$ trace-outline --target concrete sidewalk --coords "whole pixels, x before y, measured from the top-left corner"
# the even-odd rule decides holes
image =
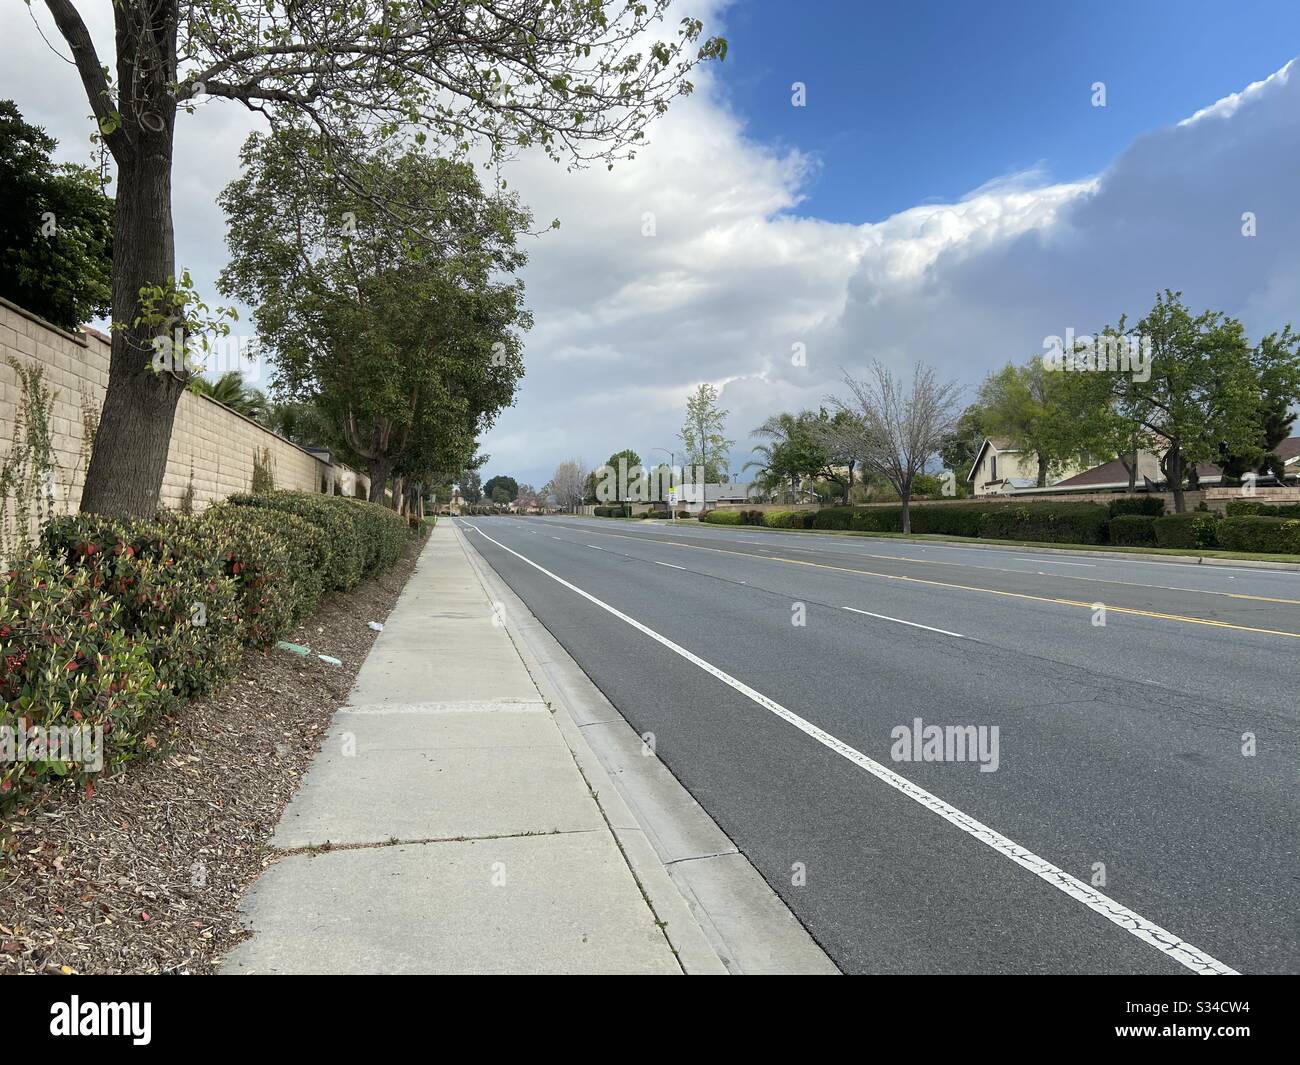
[[[721,973],[726,970],[660,863],[631,857],[612,827],[632,820],[620,798],[573,730],[562,730],[534,682],[448,521],[434,528],[416,569],[359,673],[348,703],[335,716],[330,735],[276,829],[271,846],[282,854],[253,885],[240,907],[253,935],[230,953],[221,970],[227,973]]]

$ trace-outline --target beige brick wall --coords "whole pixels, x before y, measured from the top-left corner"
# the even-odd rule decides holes
[[[61,509],[72,512],[78,507],[85,474],[83,411],[99,412],[107,383],[110,347],[107,338],[93,330],[75,335],[58,330],[0,298],[0,457],[8,456],[19,399],[19,380],[8,359],[43,367],[46,384],[56,392],[51,422],[57,466],[56,495]],[[320,492],[324,482],[332,492],[335,479],[342,480],[345,494],[353,495],[357,480],[367,486],[367,479],[342,465],[331,465],[209,398],[188,392],[182,396],[175,421],[161,497],[162,505],[176,509],[193,477],[196,510],[251,486],[255,453],[269,448],[277,487]]]

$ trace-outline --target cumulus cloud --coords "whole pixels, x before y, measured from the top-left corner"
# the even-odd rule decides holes
[[[1053,182],[1046,169],[996,176],[955,203],[923,203],[873,224],[853,225],[800,216],[801,193],[817,172],[817,159],[749,139],[743,120],[728,108],[717,70],[697,78],[697,91],[652,128],[651,142],[631,164],[574,172],[532,155],[510,163],[504,174],[542,223],[559,217],[562,227],[535,240],[525,278],[536,324],[527,341],[527,376],[515,407],[505,412],[481,445],[494,457],[488,469],[538,484],[570,456],[595,464],[621,448],[674,448],[688,393],[703,380],[720,386],[733,438],[732,470],[738,472],[749,455],[749,431],[773,411],[819,405],[842,377],[877,357],[902,369],[921,358],[973,388],[990,368],[1040,352],[1044,338],[1072,327],[1082,334],[1149,308],[1159,288],[1183,289],[1190,303],[1239,314],[1255,336],[1295,317],[1300,288],[1300,214],[1296,209],[1295,175],[1300,172],[1300,80],[1289,66],[1171,127],[1150,132],[1087,180]],[[238,146],[257,120],[238,107],[217,101],[180,123],[175,186],[178,256],[208,293],[225,258],[224,224],[214,196],[236,174]],[[66,158],[87,158],[88,110],[74,70],[42,44],[25,9],[0,13],[0,70],[23,112],[61,137]],[[94,7],[92,30],[104,41],[108,13]],[[1242,213],[1255,213],[1258,236],[1242,236]],[[807,353],[805,366],[791,359],[797,344]]]

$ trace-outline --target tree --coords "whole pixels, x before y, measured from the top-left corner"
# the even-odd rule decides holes
[[[45,0],[79,73],[101,139],[117,166],[117,187],[111,309],[114,328],[109,383],[82,499],[82,510],[124,517],[151,515],[156,506],[184,373],[154,369],[155,339],[181,329],[182,341],[201,324],[192,317],[175,262],[171,200],[174,134],[178,117],[214,99],[235,100],[267,117],[274,128],[297,119],[310,122],[328,146],[341,179],[383,207],[402,201],[401,183],[358,180],[353,132],[363,129],[367,148],[409,134],[448,154],[483,145],[496,158],[535,143],[554,158],[614,160],[632,155],[650,121],[692,88],[687,76],[697,62],[725,56],[726,41],[708,38],[690,55],[703,30],[699,19],[683,19],[673,41],[652,40],[669,0],[632,4],[603,0],[360,0],[346,5],[274,0],[259,4],[121,0],[113,4],[115,63],[101,59],[73,0]]]
[[[1039,356],[1024,365],[1009,364],[986,378],[978,393],[979,421],[988,434],[1007,438],[1024,454],[1034,454],[1037,466],[1037,487],[1046,487],[1050,474],[1058,470],[1079,452],[1082,441],[1077,432],[1079,425],[1066,417],[1062,397],[1065,374],[1048,369]]]
[[[488,480],[483,486],[483,494],[491,501],[499,505],[505,505],[519,498],[521,494],[521,489],[518,483],[514,478],[503,475],[496,475]]]
[[[940,382],[934,369],[919,363],[914,367],[910,389],[893,375],[883,363],[875,361],[867,378],[858,380],[845,373],[845,382],[852,396],[850,401],[829,397],[835,409],[849,415],[838,430],[848,437],[842,447],[861,456],[863,467],[884,477],[897,493],[902,505],[902,532],[910,533],[910,503],[914,482],[948,435],[954,431],[958,418],[957,407],[959,388],[956,382]]]
[[[939,449],[939,456],[945,467],[953,472],[959,481],[964,479],[973,465],[983,441],[990,433],[985,423],[984,409],[976,402],[966,407],[959,418],[953,432],[946,437]]]
[[[112,259],[113,201],[104,194],[95,171],[72,164],[56,165],[50,157],[58,143],[41,128],[26,123],[12,100],[0,100],[0,204],[0,295],[64,330],[72,331],[109,309]]]
[[[1185,512],[1185,482],[1198,463],[1212,460],[1223,454],[1263,453],[1260,395],[1264,375],[1275,371],[1278,379],[1267,386],[1278,395],[1300,388],[1300,364],[1293,337],[1279,347],[1271,340],[1252,352],[1241,323],[1219,312],[1206,311],[1195,317],[1182,302],[1182,294],[1167,289],[1133,330],[1125,330],[1125,320],[1105,334],[1129,336],[1150,347],[1151,373],[1144,382],[1119,373],[1081,372],[1063,375],[1082,379],[1076,388],[1100,391],[1108,405],[1112,437],[1133,440],[1136,446],[1149,447],[1159,452],[1161,470],[1174,497],[1175,512]]]
[[[237,370],[229,370],[213,382],[201,376],[194,377],[189,384],[190,391],[206,396],[247,417],[262,421],[268,416],[270,405],[265,394],[260,390],[247,385],[241,372]]]
[[[587,472],[582,463],[576,459],[562,462],[557,467],[548,488],[547,494],[555,496],[558,506],[574,512],[583,502]]]
[[[312,398],[337,416],[347,446],[365,461],[374,501],[381,501],[389,476],[418,481],[435,469],[458,470],[472,455],[477,438],[512,399],[523,366],[518,331],[532,324],[523,304],[522,283],[512,277],[526,259],[515,243],[531,219],[510,195],[485,196],[470,165],[432,157],[418,150],[383,149],[375,154],[369,173],[383,173],[403,185],[402,211],[376,209],[369,197],[355,198],[341,186],[316,134],[295,128],[267,137],[251,136],[242,153],[246,171],[222,193],[232,259],[221,275],[222,289],[258,306],[255,315],[262,346],[277,369],[277,389],[299,398]],[[436,246],[422,238],[425,233],[438,233]]]
[[[1277,446],[1289,436],[1296,416],[1290,408],[1300,395],[1300,338],[1288,324],[1283,330],[1268,335],[1251,351],[1250,361],[1256,378],[1258,401],[1254,417],[1258,429],[1253,446],[1233,452],[1224,441],[1220,443],[1218,461],[1226,479],[1238,482],[1251,470],[1261,473],[1270,472],[1282,479],[1284,466],[1273,453]]]
[[[717,407],[718,391],[711,385],[703,382],[688,399],[686,420],[679,435],[685,451],[685,464],[702,468],[705,482],[725,481],[728,468],[728,454],[735,441],[727,439],[723,433],[728,412]]]

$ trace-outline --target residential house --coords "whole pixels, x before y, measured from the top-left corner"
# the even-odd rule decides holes
[[[1035,452],[1023,452],[1008,439],[986,437],[982,443],[966,479],[974,496],[984,496],[1010,494],[1021,490],[1037,488],[1038,483],[1038,461]],[[1071,465],[1063,473],[1073,474],[1081,471],[1082,465]],[[1055,484],[1061,479],[1059,475],[1048,483]]]

